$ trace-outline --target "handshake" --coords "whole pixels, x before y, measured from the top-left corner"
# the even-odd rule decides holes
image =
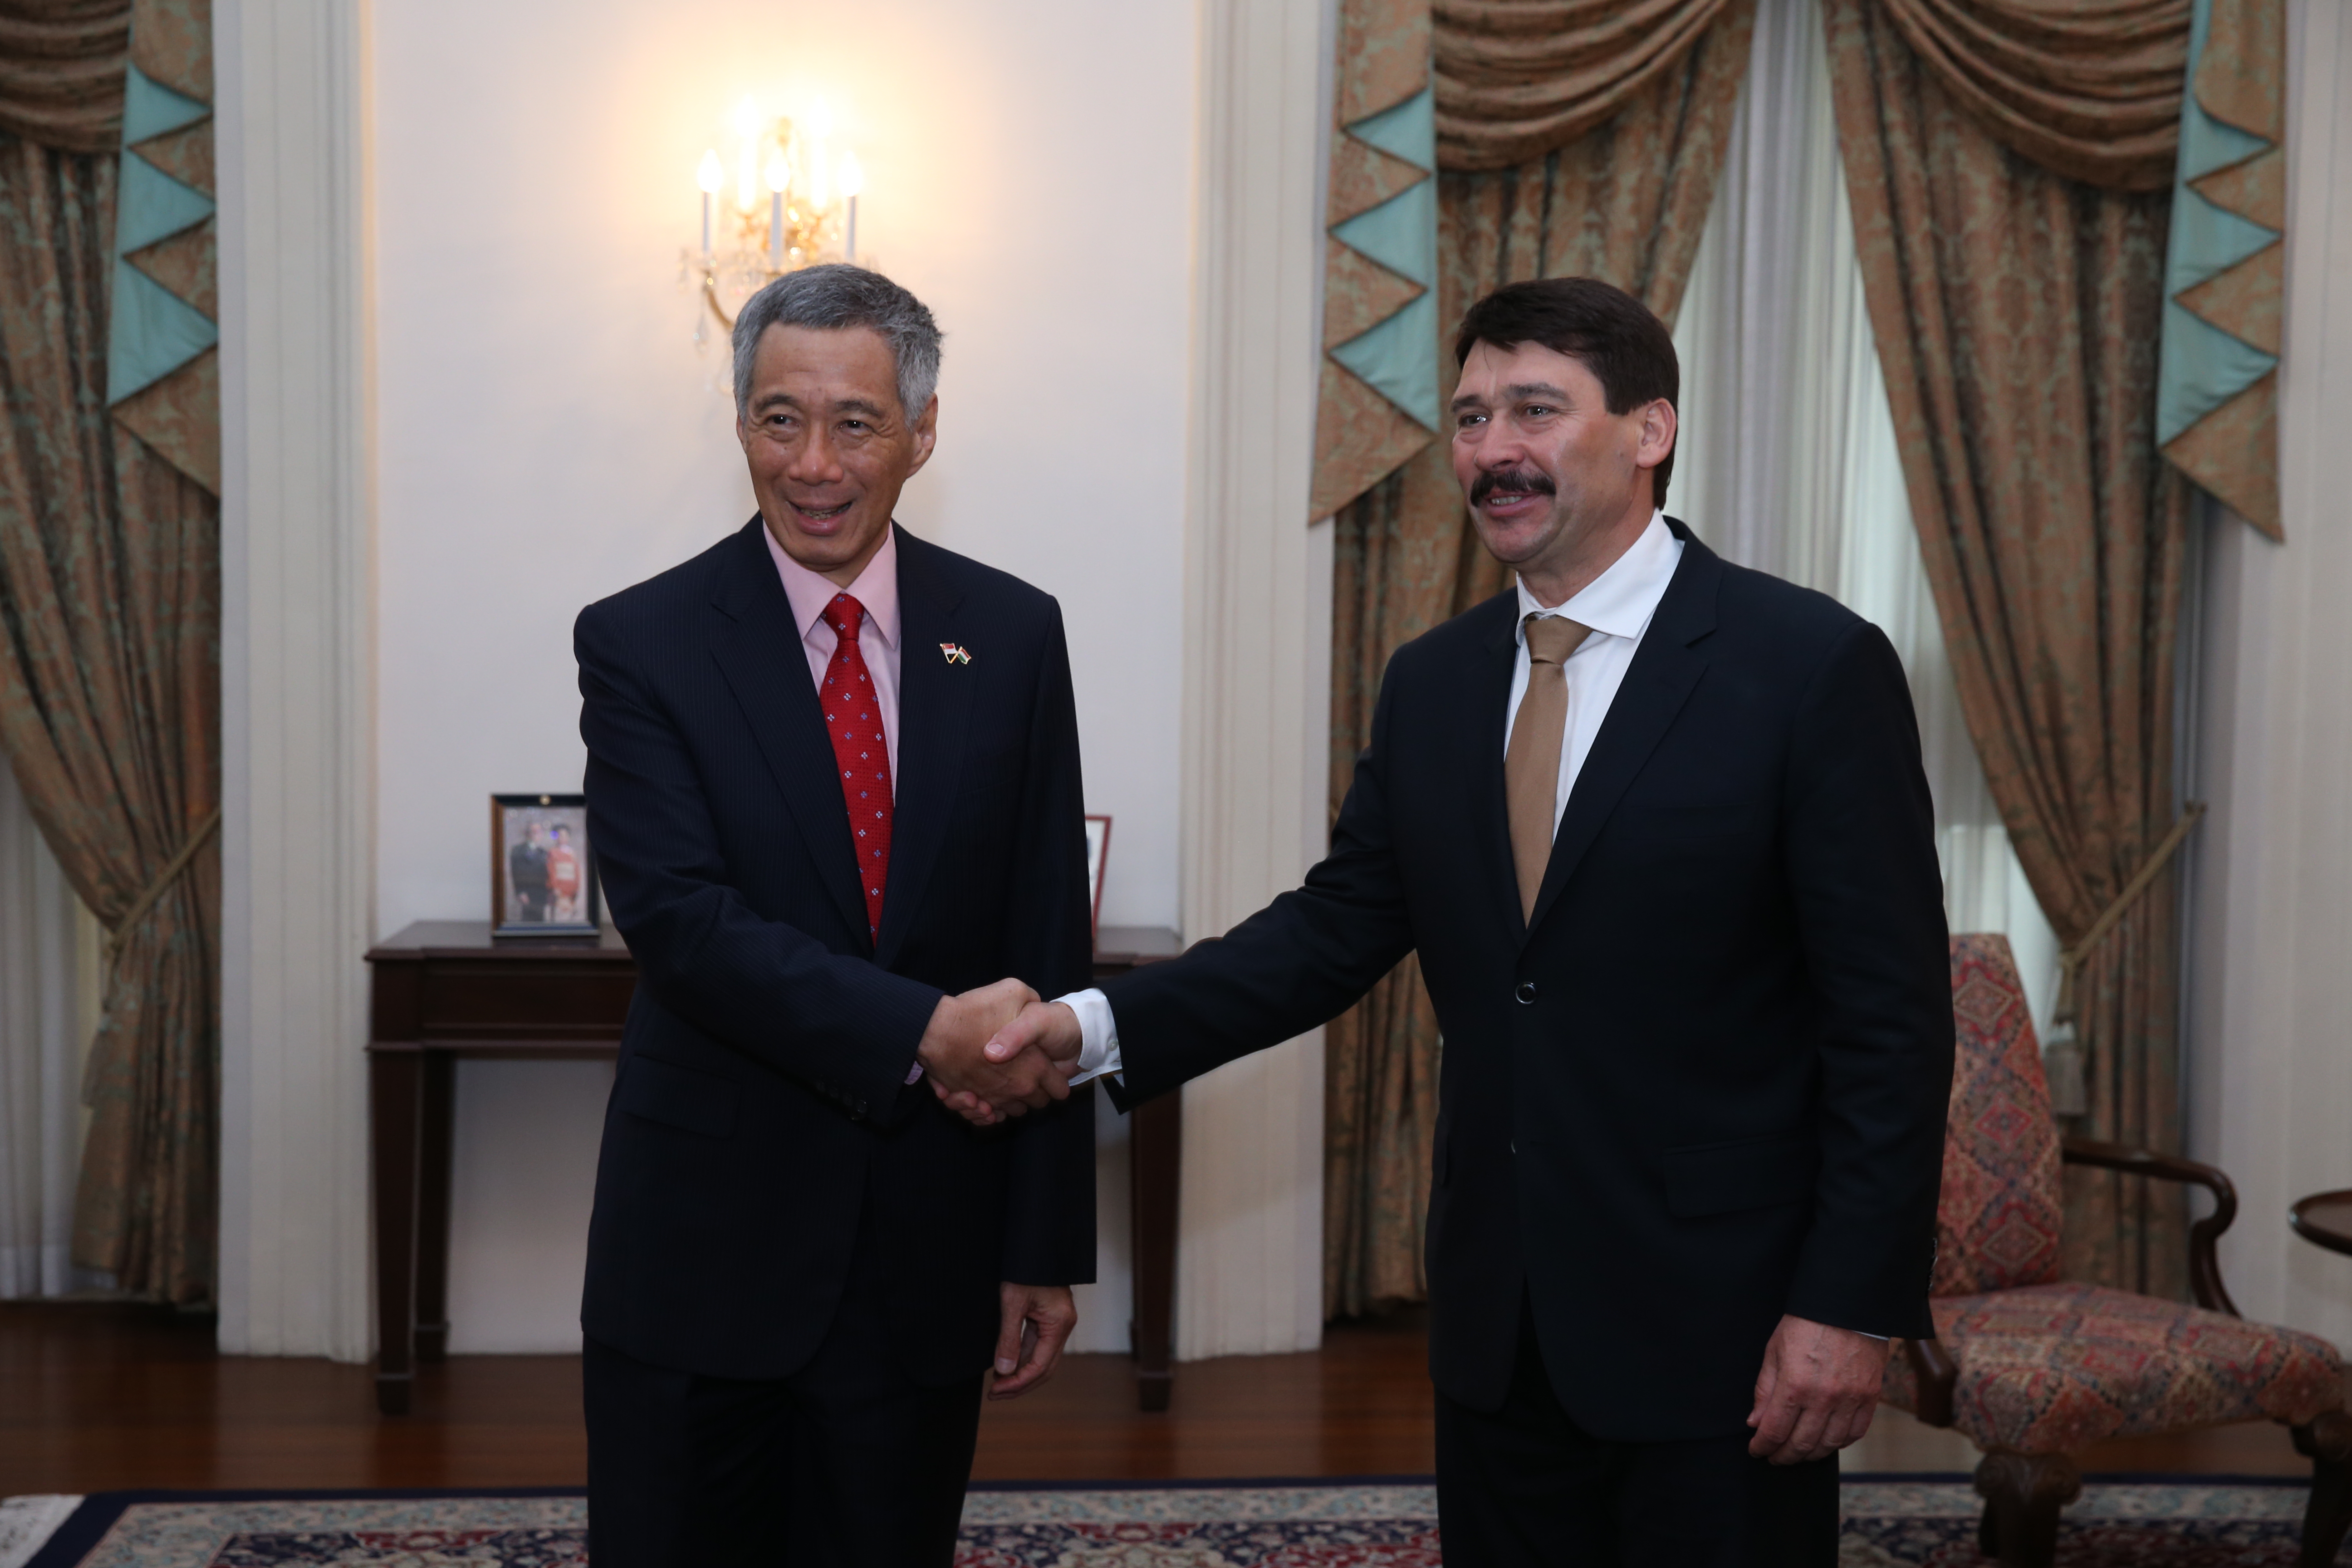
[[[918,1059],[938,1100],[975,1125],[987,1126],[1068,1097],[1083,1042],[1077,1017],[1067,1005],[1044,1003],[1028,985],[1008,979],[940,1001],[919,1047]]]

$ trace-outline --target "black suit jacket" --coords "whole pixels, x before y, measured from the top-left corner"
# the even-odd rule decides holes
[[[1427,1241],[1433,1378],[1450,1398],[1491,1410],[1505,1399],[1524,1289],[1559,1396],[1587,1431],[1619,1440],[1668,1440],[1740,1431],[1766,1341],[1783,1312],[1880,1335],[1924,1334],[1954,1029],[1932,815],[1904,671],[1883,634],[1826,597],[1725,563],[1675,524],[1685,550],[1567,802],[1532,921],[1523,920],[1507,837],[1503,765],[1517,606],[1507,592],[1398,650],[1327,857],[1304,884],[1222,938],[1108,985],[1123,1051],[1125,1097],[1142,1098],[1331,1018],[1414,950],[1445,1036]]]
[[[894,1339],[917,1379],[938,1384],[979,1373],[992,1362],[1001,1280],[1055,1285],[1092,1279],[1095,1252],[1091,1096],[982,1132],[940,1107],[928,1085],[903,1083],[940,995],[1015,975],[1049,995],[1089,983],[1091,951],[1079,756],[1068,660],[1057,605],[1025,583],[898,532],[902,628],[899,739],[892,847],[878,942],[870,942],[841,788],[798,631],[756,518],[734,536],[677,568],[585,609],[576,624],[590,830],[607,900],[641,973],[604,1129],[582,1318],[588,1335],[647,1363],[714,1376],[781,1378],[807,1362],[830,1324],[861,1224],[889,1273]],[[949,663],[940,644],[962,644],[970,662]]]
[[[520,900],[545,905],[551,894],[547,851],[526,841],[509,847],[508,867],[509,884]]]

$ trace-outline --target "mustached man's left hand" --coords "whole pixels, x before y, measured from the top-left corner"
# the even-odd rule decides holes
[[[1890,1348],[1887,1341],[1791,1316],[1784,1316],[1768,1343],[1748,1424],[1754,1431],[1748,1453],[1783,1466],[1823,1458],[1854,1442],[1867,1432],[1876,1405]]]

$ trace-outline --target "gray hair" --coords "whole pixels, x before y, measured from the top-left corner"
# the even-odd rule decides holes
[[[732,330],[733,380],[739,416],[745,412],[751,398],[756,347],[769,326],[782,325],[827,330],[864,327],[879,333],[893,353],[901,410],[909,420],[918,417],[936,392],[942,337],[929,310],[911,293],[881,274],[852,265],[835,263],[814,266],[781,276],[762,288],[742,307]]]

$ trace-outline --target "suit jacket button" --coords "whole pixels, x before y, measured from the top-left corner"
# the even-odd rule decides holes
[[[1532,981],[1523,982],[1517,986],[1515,994],[1517,1001],[1522,1005],[1532,1005],[1536,998],[1537,993],[1537,986]]]

